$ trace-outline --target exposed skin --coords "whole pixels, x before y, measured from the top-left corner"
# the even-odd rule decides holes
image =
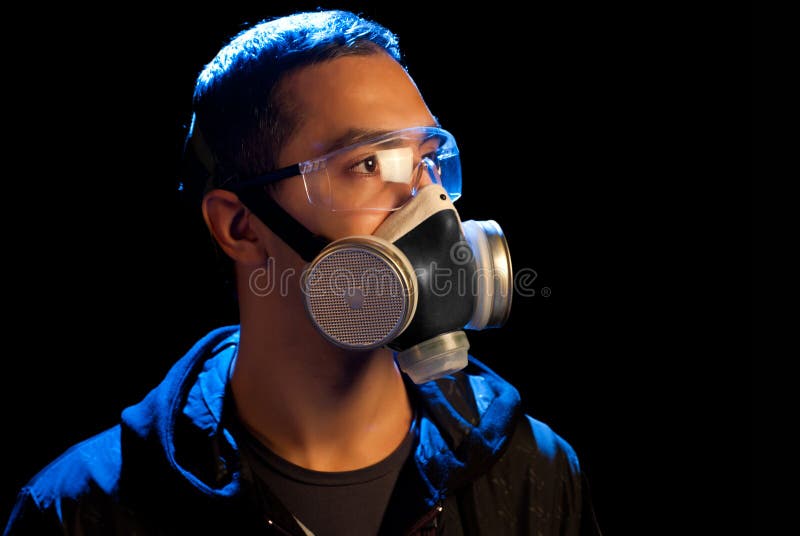
[[[223,250],[235,261],[241,325],[241,340],[232,379],[232,390],[238,414],[244,425],[270,449],[293,464],[319,471],[347,471],[369,466],[387,457],[408,433],[413,413],[402,378],[389,349],[349,353],[329,343],[312,326],[305,311],[298,283],[305,262],[243,205],[233,193],[214,189],[204,197],[203,212],[207,225]],[[305,67],[289,75],[281,84],[304,118],[279,154],[278,168],[324,154],[323,148],[352,128],[395,130],[436,124],[419,91],[404,69],[384,52],[364,56],[348,56]],[[283,180],[275,195],[276,201],[308,229],[329,239],[358,234],[372,234],[390,212],[334,212],[308,203],[301,176]],[[260,289],[275,287],[269,292],[253,292],[250,285],[253,274]]]

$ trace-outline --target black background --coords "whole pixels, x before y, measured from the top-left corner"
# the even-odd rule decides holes
[[[213,249],[198,212],[179,203],[175,184],[195,76],[232,34],[261,19],[301,9],[344,7],[360,12],[397,32],[409,70],[434,114],[459,141],[464,169],[464,196],[457,204],[463,219],[496,219],[506,231],[516,269],[536,270],[535,297],[517,297],[505,329],[471,334],[472,352],[520,388],[527,413],[548,423],[574,446],[590,479],[598,517],[607,534],[681,531],[700,512],[700,523],[717,523],[713,504],[723,491],[749,499],[750,435],[750,257],[748,28],[741,23],[689,12],[675,13],[600,5],[542,4],[520,11],[503,4],[473,8],[418,2],[377,6],[366,3],[274,2],[257,8],[199,7],[173,14],[131,6],[112,13],[50,10],[6,20],[6,27],[19,26],[27,35],[5,49],[6,133],[4,196],[6,343],[2,396],[5,459],[0,500],[0,520],[6,519],[18,488],[69,445],[116,423],[121,409],[141,399],[195,340],[217,325],[236,321],[233,305],[216,276]],[[726,518],[743,530],[749,520],[745,509]]]

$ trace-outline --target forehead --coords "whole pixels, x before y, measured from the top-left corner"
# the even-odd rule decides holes
[[[302,68],[287,77],[281,88],[285,98],[289,100],[295,116],[299,119],[298,125],[283,149],[280,160],[294,161],[319,155],[333,147],[345,145],[349,137],[360,133],[398,130],[415,126],[427,126],[436,124],[416,86],[403,68],[387,54],[380,52],[363,56],[345,56]]]

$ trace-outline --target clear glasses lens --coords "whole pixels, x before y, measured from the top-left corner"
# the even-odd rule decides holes
[[[410,200],[424,186],[431,183],[441,184],[454,202],[461,194],[461,169],[458,150],[453,136],[442,129],[430,127],[422,127],[398,131],[373,139],[358,143],[301,164],[300,168],[304,179],[309,202],[336,211],[361,210],[397,210]]]

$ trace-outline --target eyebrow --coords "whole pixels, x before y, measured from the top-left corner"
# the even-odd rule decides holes
[[[396,130],[374,129],[368,129],[352,127],[339,136],[327,144],[322,151],[323,155],[337,150],[352,144],[375,137],[381,136],[395,131]],[[434,117],[434,124],[422,125],[425,127],[431,127],[442,128],[437,118]]]

